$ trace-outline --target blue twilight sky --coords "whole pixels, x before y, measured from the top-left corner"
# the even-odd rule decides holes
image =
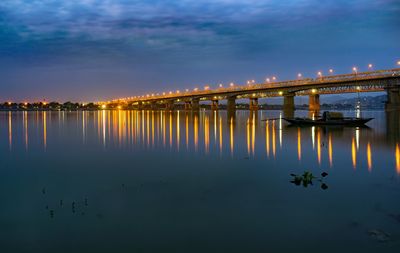
[[[357,66],[361,69],[371,62],[377,68],[392,68],[400,57],[400,0],[194,0],[4,0],[0,0],[0,100],[34,100],[41,99],[65,101],[70,100],[87,101],[198,87],[209,84],[236,82],[240,83],[250,79],[263,80],[268,76],[276,75],[281,79],[294,79],[299,72],[307,76],[314,76],[317,71],[332,68],[338,73],[349,72],[352,66]]]

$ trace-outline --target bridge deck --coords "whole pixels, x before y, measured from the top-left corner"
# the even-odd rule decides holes
[[[294,80],[275,82],[268,82],[257,84],[245,85],[213,89],[198,90],[179,92],[181,91],[159,94],[160,93],[116,99],[106,103],[128,103],[173,100],[181,101],[194,98],[213,100],[222,99],[230,96],[257,97],[265,97],[282,96],[289,93],[300,95],[305,95],[314,93],[325,94],[355,92],[382,91],[389,83],[389,81],[395,79],[400,80],[400,68],[383,70],[337,75],[323,76],[316,78],[305,78]]]

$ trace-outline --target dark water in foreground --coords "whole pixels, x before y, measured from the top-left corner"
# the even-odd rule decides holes
[[[400,252],[400,141],[399,116],[382,112],[364,112],[363,116],[376,118],[365,128],[305,128],[289,127],[281,120],[264,122],[260,119],[279,117],[280,111],[261,111],[256,115],[239,110],[234,118],[228,118],[226,112],[201,112],[197,114],[181,112],[102,111],[98,112],[0,112],[0,252],[296,252]],[[323,190],[319,181],[305,188],[290,183],[292,173],[303,173],[306,169],[319,176],[322,171],[330,174],[323,180],[329,189]]]

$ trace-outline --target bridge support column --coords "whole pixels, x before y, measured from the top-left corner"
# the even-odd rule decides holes
[[[138,110],[142,110],[143,108],[143,103],[142,102],[138,102],[137,104],[137,108]]]
[[[285,96],[284,94],[283,109],[284,117],[290,117],[288,118],[294,117],[295,106],[294,101],[294,94],[286,94]]]
[[[170,100],[172,101],[167,101],[166,106],[166,110],[170,110],[170,111],[174,110],[174,101]]]
[[[250,110],[258,110],[258,98],[250,98],[250,102],[249,107]]]
[[[192,99],[191,102],[191,109],[194,111],[198,111],[200,108],[200,100],[198,99]]]
[[[191,108],[192,106],[190,101],[185,101],[184,105],[184,109],[187,110],[191,110]]]
[[[318,94],[314,94],[309,96],[309,111],[312,112],[319,112],[320,110],[320,95]]]
[[[153,110],[157,110],[157,106],[156,102],[150,102],[150,109]]]
[[[387,101],[385,105],[385,110],[388,111],[395,111],[400,110],[400,88],[396,87],[391,87],[386,89],[387,95]]]
[[[212,100],[211,109],[212,110],[218,110],[218,106],[219,106],[218,100]]]
[[[229,111],[234,112],[236,109],[236,97],[234,96],[230,97],[228,97],[227,100],[227,111]]]

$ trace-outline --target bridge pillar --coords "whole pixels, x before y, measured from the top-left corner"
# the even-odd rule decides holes
[[[194,111],[196,111],[200,109],[200,99],[196,98],[193,98],[191,101],[191,109]]]
[[[400,110],[400,89],[397,87],[391,87],[386,89],[387,95],[387,101],[385,105],[385,110],[387,111],[391,111]]]
[[[143,108],[143,104],[140,100],[137,104],[137,108],[138,110],[142,110]]]
[[[250,110],[258,110],[258,98],[250,98],[250,102],[249,107]]]
[[[211,109],[212,110],[218,110],[218,105],[219,107],[218,100],[212,100]]]
[[[157,106],[156,102],[152,101],[154,102],[150,102],[150,109],[153,110],[157,110]]]
[[[191,101],[185,101],[184,105],[184,109],[187,110],[191,110],[192,104],[191,106]]]
[[[318,94],[314,94],[309,96],[309,111],[315,112],[319,112],[320,110],[320,95]]]
[[[174,101],[172,100],[168,101],[166,103],[166,110],[170,110],[170,111],[174,110]]]
[[[284,96],[283,107],[284,117],[294,117],[295,106],[294,101],[294,94],[285,94]]]
[[[227,111],[229,111],[234,112],[236,109],[236,97],[234,96],[230,96],[232,97],[227,97]]]

